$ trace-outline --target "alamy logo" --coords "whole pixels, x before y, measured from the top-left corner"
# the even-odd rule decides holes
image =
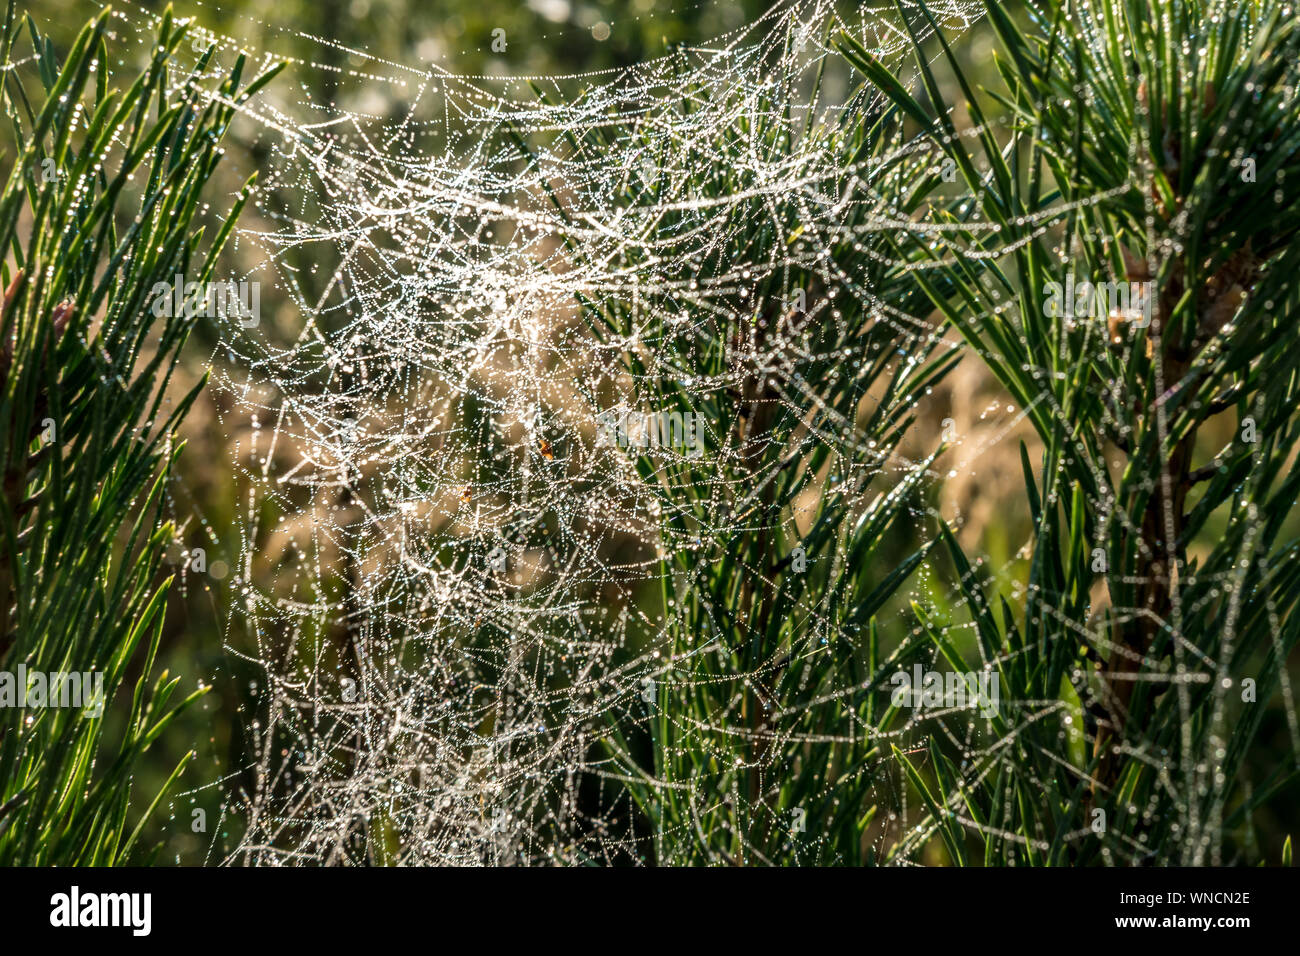
[[[185,282],[183,274],[177,274],[171,283],[157,282],[152,289],[153,300],[151,310],[155,317],[215,318],[220,317],[237,318],[243,328],[255,328],[260,322],[260,285],[258,281]]]
[[[151,893],[81,893],[75,884],[68,893],[56,893],[51,898],[50,924],[54,927],[130,927],[134,936],[148,936],[151,931]]]
[[[915,664],[911,675],[901,669],[890,678],[895,688],[891,694],[891,704],[896,707],[916,707],[961,709],[979,707],[984,718],[995,716],[999,710],[1000,691],[999,678],[995,672],[987,670],[965,673],[924,670],[920,664]]]
[[[104,689],[104,675],[100,672],[73,672],[28,670],[25,664],[19,664],[16,672],[0,671],[0,707],[50,707],[81,708],[87,710],[89,717],[102,715],[105,700]]]
[[[1147,328],[1151,323],[1154,307],[1154,283],[1150,281],[1111,281],[1096,283],[1086,280],[1076,281],[1074,273],[1069,272],[1063,285],[1052,280],[1045,284],[1044,314],[1050,317],[1077,318],[1105,318],[1116,317],[1138,328]]]
[[[704,454],[702,426],[699,416],[691,412],[683,413],[678,412],[642,413],[620,409],[603,411],[596,416],[596,422],[602,429],[605,437],[621,449],[638,448],[664,448],[695,458]]]

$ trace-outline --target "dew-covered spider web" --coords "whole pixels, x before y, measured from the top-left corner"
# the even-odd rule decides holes
[[[237,230],[236,253],[275,310],[222,338],[213,362],[245,487],[229,651],[257,674],[246,767],[218,783],[239,838],[214,846],[210,861],[241,864],[747,862],[836,862],[835,835],[802,828],[813,803],[851,795],[881,809],[869,839],[878,858],[917,862],[935,829],[915,830],[918,807],[889,749],[896,745],[922,765],[927,734],[951,744],[973,784],[996,779],[1029,727],[1069,707],[1063,700],[1002,700],[1003,731],[961,707],[919,707],[881,732],[875,725],[890,691],[862,661],[880,636],[878,669],[941,666],[908,604],[935,587],[959,610],[968,598],[919,564],[897,599],[873,608],[873,623],[849,615],[912,551],[888,542],[936,539],[943,479],[980,475],[986,455],[1028,433],[1025,409],[999,398],[943,419],[960,437],[944,459],[929,374],[959,358],[955,335],[909,282],[909,242],[941,243],[948,226],[903,203],[901,184],[943,173],[941,155],[925,138],[864,145],[860,132],[883,116],[883,99],[846,71],[835,40],[848,34],[910,86],[917,77],[910,39],[891,9],[791,0],[739,30],[634,65],[590,74],[466,76],[435,65],[390,63],[351,46],[329,102],[311,93],[320,62],[298,58],[275,84],[243,106],[239,135],[260,159],[252,213]],[[857,755],[792,807],[780,794],[831,743]],[[982,16],[982,4],[957,0],[930,7],[950,41]],[[976,833],[997,827],[951,804],[942,811]],[[870,581],[854,577],[859,541],[881,569]],[[242,44],[201,28],[225,65]],[[807,567],[812,584],[786,601],[784,579]],[[1087,644],[1106,645],[1088,622],[1065,621]],[[153,20],[139,10],[118,17],[146,37]],[[997,664],[971,639],[967,658],[986,671]],[[1009,575],[1018,555],[996,568],[976,559],[976,573]],[[1070,211],[1064,202],[1041,218],[1045,234]],[[1143,859],[1137,844],[1115,849],[1115,863]],[[277,58],[274,35],[251,61]],[[1041,852],[1050,840],[1006,834]]]

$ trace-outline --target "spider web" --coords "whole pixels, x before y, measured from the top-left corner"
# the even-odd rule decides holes
[[[612,714],[637,716],[646,686],[674,679],[667,623],[637,593],[663,572],[665,548],[706,550],[720,528],[706,524],[661,540],[666,511],[689,509],[658,486],[666,466],[706,454],[717,460],[708,496],[739,511],[773,475],[756,473],[752,488],[726,487],[727,459],[751,453],[729,439],[730,422],[693,421],[692,443],[674,442],[676,420],[659,430],[647,383],[670,379],[694,395],[739,388],[756,365],[781,376],[787,403],[806,403],[815,394],[777,354],[745,354],[729,373],[696,379],[652,329],[659,315],[685,340],[742,323],[735,292],[800,268],[824,273],[828,289],[845,285],[823,262],[846,204],[870,201],[869,192],[838,194],[844,171],[812,141],[775,163],[755,151],[737,157],[748,187],[718,196],[700,195],[693,174],[740,113],[798,136],[812,120],[806,108],[761,116],[760,97],[778,84],[806,83],[825,57],[829,26],[845,27],[827,3],[790,3],[732,35],[629,68],[592,75],[504,78],[399,70],[414,92],[396,120],[306,104],[282,111],[263,103],[263,119],[278,135],[263,192],[302,196],[302,208],[277,212],[278,229],[240,237],[265,249],[303,319],[302,332],[288,349],[243,340],[232,364],[250,375],[228,386],[258,408],[259,493],[275,501],[299,574],[292,595],[245,594],[266,678],[268,725],[255,728],[262,755],[240,855],[250,862],[374,860],[378,842],[387,860],[414,863],[500,863],[618,858],[634,852],[578,791],[591,778],[610,791],[628,770],[599,753]],[[796,195],[803,238],[782,257],[750,262],[735,255],[756,228],[792,231],[787,208],[772,199]],[[624,303],[632,316],[624,333],[598,341],[574,309],[578,300]],[[852,26],[867,47],[888,58],[906,50],[905,35],[870,15]],[[289,262],[299,249],[314,271],[331,265],[322,291],[310,296]],[[621,148],[602,149],[586,134],[611,127],[629,131]],[[692,267],[721,254],[729,264],[701,286]],[[912,316],[893,316],[900,340],[930,329]],[[917,464],[897,457],[878,466],[902,474]],[[967,18],[965,4],[947,9],[949,23]],[[258,539],[257,516],[249,512],[248,541]],[[278,469],[276,448],[295,448]],[[898,215],[881,204],[882,224]]]
[[[469,76],[369,58],[345,80],[380,92],[368,112],[310,99],[278,102],[276,86],[243,109],[244,119],[269,155],[255,197],[265,226],[243,224],[237,242],[292,305],[291,336],[231,331],[214,382],[253,423],[239,458],[250,486],[236,599],[255,649],[233,639],[226,648],[260,670],[258,718],[250,726],[252,786],[231,788],[224,811],[242,817],[246,830],[224,861],[280,865],[319,863],[482,864],[616,862],[641,859],[646,836],[623,786],[636,778],[664,791],[684,785],[656,780],[610,742],[618,728],[668,719],[680,740],[747,733],[729,704],[704,721],[657,707],[659,687],[690,683],[690,661],[719,648],[708,631],[683,648],[671,596],[682,583],[666,555],[689,553],[697,565],[721,560],[716,543],[737,526],[766,531],[759,502],[787,465],[743,423],[699,414],[711,395],[743,392],[759,374],[785,409],[816,409],[820,388],[802,372],[853,355],[833,336],[822,353],[800,346],[800,323],[837,323],[836,296],[854,299],[896,341],[899,365],[914,367],[951,346],[928,310],[902,311],[836,268],[832,255],[849,209],[868,209],[866,231],[943,235],[943,227],[910,219],[874,189],[871,165],[850,171],[811,129],[846,124],[880,107],[873,98],[797,97],[833,54],[826,37],[845,30],[905,78],[911,43],[886,11],[863,6],[852,21],[821,0],[791,0],[742,29],[628,68],[557,76]],[[813,416],[793,449],[807,456],[819,443],[857,466],[838,487],[850,510],[868,514],[880,499],[871,478],[909,493],[938,479],[930,452],[870,444],[850,420]],[[1024,728],[1068,706],[1049,701],[1004,701],[1015,729],[1001,738],[959,712],[921,709],[883,739],[900,744],[937,734],[965,755],[971,783],[994,777]],[[901,830],[917,811],[887,757],[865,766],[891,821],[876,839],[882,849],[901,841],[913,859],[934,831]],[[825,599],[808,608],[804,649],[824,647],[835,626]],[[945,33],[959,34],[980,14],[977,2],[933,5]],[[758,291],[779,304],[780,335],[739,334],[758,318]],[[782,156],[733,134],[743,116],[749,129],[787,134],[792,147]],[[833,686],[809,705],[833,712],[870,688],[862,680]],[[1008,407],[966,464],[1021,423],[1029,410]],[[934,537],[936,512],[924,502],[909,506],[917,537]],[[752,237],[766,230],[785,238],[779,254],[749,255]],[[699,170],[722,165],[739,171],[726,190],[709,189]],[[938,163],[918,145],[898,146],[902,162]],[[706,474],[687,497],[678,482],[686,465]],[[780,776],[782,746],[769,746],[765,773]],[[792,284],[791,274],[816,275],[822,295]],[[712,349],[729,357],[708,375],[697,371]],[[738,566],[735,574],[770,585],[763,567]],[[716,791],[703,769],[689,798]],[[239,43],[202,31],[224,53]],[[1070,210],[1043,214],[1044,233]],[[1105,639],[1066,620],[1090,644]],[[809,738],[778,730],[780,745]],[[290,72],[323,68],[296,60]],[[880,622],[909,628],[901,614]]]

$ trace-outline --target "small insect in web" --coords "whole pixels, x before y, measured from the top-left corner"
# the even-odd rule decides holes
[[[552,445],[550,441],[542,438],[539,442],[539,452],[547,461],[553,461],[555,457]]]
[[[460,497],[460,501],[463,503],[469,503],[472,499],[472,486],[467,485],[461,490]]]
[[[922,760],[918,763],[922,768],[927,764],[929,757],[929,747],[919,747],[915,749],[900,751],[901,755],[908,756],[918,754],[923,754]]]

